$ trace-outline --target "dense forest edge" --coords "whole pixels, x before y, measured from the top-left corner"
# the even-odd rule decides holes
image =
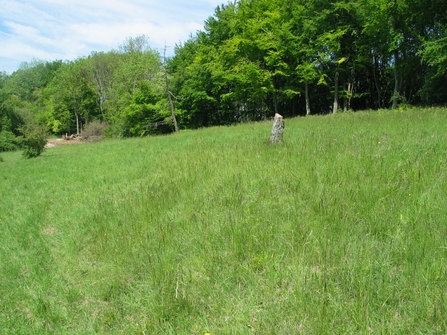
[[[176,45],[173,57],[166,58],[164,53],[151,48],[149,36],[128,37],[116,50],[98,52],[70,61],[54,60],[25,62],[13,73],[0,72],[0,151],[16,150],[22,147],[27,134],[83,135],[118,137],[130,137],[169,133],[180,129],[205,127],[266,119],[278,112],[286,117],[399,107],[445,105],[447,101],[447,3],[443,0],[420,1],[412,0],[335,0],[294,1],[290,0],[240,0],[218,6],[213,14],[205,21],[203,30],[195,33],[186,42]]]

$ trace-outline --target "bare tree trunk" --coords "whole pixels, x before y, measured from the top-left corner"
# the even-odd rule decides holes
[[[351,69],[351,73],[349,78],[348,80],[347,87],[346,96],[344,99],[344,104],[343,108],[344,112],[351,109],[351,101],[354,88],[354,83],[353,85],[354,79],[354,71],[355,70]],[[345,87],[346,83],[345,82],[343,86]]]
[[[99,99],[99,107],[100,113],[102,117],[104,116],[103,107],[103,101],[104,103],[103,99],[105,99],[101,96]]]
[[[347,109],[350,110],[351,108],[351,100],[353,95],[354,85],[351,81],[348,85],[348,93],[349,95],[347,101],[348,102],[347,105]]]
[[[376,87],[377,93],[378,108],[380,109],[381,107],[381,91],[377,74],[376,64],[377,64],[376,58],[373,52],[373,72],[374,82]]]
[[[76,98],[74,95],[73,100],[73,106],[75,115],[76,123],[76,133],[79,137],[80,131],[80,123],[78,110],[78,106],[80,106],[80,103],[78,103]]]
[[[308,82],[306,80],[305,82],[305,97],[306,111],[306,115],[310,115],[311,113],[310,107],[309,94]]]
[[[339,86],[338,88],[339,73],[337,69],[335,76],[334,83],[334,95],[333,112],[334,114],[337,113],[338,109],[338,96]]]
[[[398,45],[394,51],[394,76],[395,82],[393,95],[392,100],[392,108],[394,109],[398,107],[399,92],[400,88],[399,79],[399,47]],[[393,33],[396,33],[398,30],[397,18],[398,6],[397,0],[394,0],[393,14],[393,18],[392,27]]]
[[[172,119],[173,119],[175,132],[178,132],[179,130],[175,114],[174,104],[173,103],[171,95],[172,95],[169,89],[169,87],[167,77],[167,73],[165,72],[166,89],[170,106]]]
[[[392,100],[393,100],[392,107],[394,109],[398,107],[399,89],[400,86],[399,81],[399,71],[398,67],[399,59],[398,51],[397,49],[394,53],[394,77],[395,81],[393,97]]]
[[[274,104],[275,114],[279,113],[278,112],[278,104],[276,91],[273,92]]]
[[[174,126],[175,132],[178,132],[179,130],[175,114],[174,104],[173,103],[171,95],[173,95],[172,94],[169,89],[169,85],[167,73],[166,64],[166,56],[165,58],[166,51],[166,47],[165,45],[164,54],[164,63],[163,65],[165,82],[166,86],[166,92],[168,96],[168,100],[170,105],[172,119],[174,123]]]
[[[283,138],[284,126],[285,126],[283,117],[280,114],[276,113],[274,119],[274,121],[270,138],[270,142],[274,144],[275,143],[281,143],[283,142]]]
[[[76,123],[76,127],[77,131],[76,133],[79,137],[80,131],[79,116],[80,115],[76,112],[78,111],[75,111]]]
[[[98,70],[94,68],[93,73],[93,79],[96,85],[97,92],[99,96],[99,110],[102,117],[104,115],[103,108],[104,97],[105,95],[103,91],[103,87],[104,87],[102,82],[101,77]]]

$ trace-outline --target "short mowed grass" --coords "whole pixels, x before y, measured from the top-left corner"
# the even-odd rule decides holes
[[[19,153],[3,153],[0,167],[0,334],[397,334],[447,334],[447,109],[430,108],[417,110],[364,112],[287,119],[283,145],[268,144],[272,121],[183,132],[174,135],[51,148],[35,159],[24,160]]]

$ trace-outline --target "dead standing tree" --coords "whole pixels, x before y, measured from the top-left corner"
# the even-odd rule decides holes
[[[171,110],[171,114],[174,124],[175,133],[176,132],[180,131],[179,130],[175,114],[174,106],[171,95],[173,95],[172,94],[169,89],[168,74],[167,75],[166,60],[166,47],[165,45],[164,53],[163,66],[165,83],[166,85],[166,92],[168,96],[168,100],[170,105]]]
[[[283,134],[285,125],[284,120],[284,119],[280,114],[276,113],[274,119],[274,121],[270,138],[270,142],[273,144],[278,143],[282,143],[283,141]]]

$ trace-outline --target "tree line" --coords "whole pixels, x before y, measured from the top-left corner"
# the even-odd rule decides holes
[[[176,46],[174,56],[166,60],[159,52],[151,48],[147,36],[129,37],[118,49],[107,52],[95,52],[72,61],[35,61],[24,63],[13,74],[0,73],[0,151],[10,150],[17,146],[23,125],[31,123],[40,125],[53,134],[80,133],[92,120],[108,123],[107,135],[119,137],[140,136],[174,131],[173,108],[179,128],[192,128],[229,124],[246,120],[261,120],[278,112],[286,116],[334,113],[341,111],[388,108],[396,108],[400,105],[438,105],[447,103],[447,3],[443,0],[283,0],[237,0],[217,7],[213,15],[205,21],[203,30],[191,35],[187,41]]]

